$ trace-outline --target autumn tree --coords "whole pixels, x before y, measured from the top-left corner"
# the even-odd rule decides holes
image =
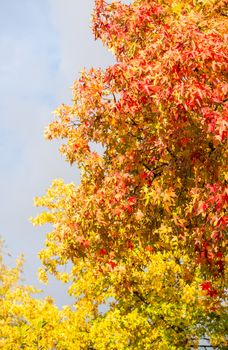
[[[23,262],[22,258],[17,259],[16,266],[9,268],[4,262],[4,256],[1,241],[0,244],[0,348],[3,350],[18,350],[22,349],[37,350],[61,350],[65,349],[69,350],[82,349],[88,349],[87,332],[87,326],[84,318],[80,317],[81,314],[77,313],[70,307],[64,307],[61,311],[56,307],[52,298],[48,297],[44,299],[38,298],[39,291],[33,286],[24,285],[20,279]]]
[[[225,335],[225,265],[227,217],[227,97],[228,88],[227,79],[227,0],[136,0],[129,4],[96,0],[93,16],[93,31],[96,39],[101,39],[104,45],[115,54],[116,63],[104,70],[92,68],[88,71],[82,71],[80,78],[73,86],[73,103],[69,106],[62,104],[55,112],[56,118],[47,128],[45,134],[47,139],[59,138],[65,140],[60,150],[71,164],[76,163],[81,171],[81,185],[66,184],[61,180],[55,180],[45,196],[36,200],[36,205],[46,207],[45,211],[33,220],[34,224],[52,223],[54,229],[47,235],[46,248],[39,254],[44,267],[39,274],[44,281],[51,272],[64,282],[71,281],[69,293],[74,296],[77,312],[86,319],[91,349],[184,349],[197,348],[200,337],[209,336],[211,343],[221,350],[227,346]],[[61,265],[72,263],[71,273],[62,273]],[[93,151],[93,143],[102,145],[101,153]],[[106,305],[105,312],[99,312],[102,304]]]

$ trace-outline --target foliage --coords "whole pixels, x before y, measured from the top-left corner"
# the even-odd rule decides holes
[[[92,68],[89,72],[82,71],[80,79],[73,84],[73,103],[70,107],[63,104],[55,111],[56,119],[46,129],[47,139],[61,138],[67,141],[61,147],[61,151],[72,165],[75,161],[81,170],[81,184],[77,187],[73,184],[64,184],[62,180],[55,180],[45,196],[35,200],[36,205],[46,207],[46,211],[33,220],[34,224],[52,223],[54,230],[47,235],[46,248],[39,254],[45,269],[40,271],[41,278],[45,279],[48,271],[64,282],[71,281],[69,293],[75,296],[77,312],[85,320],[88,327],[87,339],[92,349],[189,349],[195,345],[197,349],[199,338],[206,334],[210,336],[211,343],[222,349],[226,347],[225,330],[225,256],[226,252],[225,237],[227,226],[227,100],[227,1],[209,0],[136,0],[131,4],[97,0],[93,16],[93,32],[115,55],[117,63],[104,70]],[[61,273],[61,266],[69,262],[74,263],[70,274]],[[103,146],[102,154],[93,151],[93,142]],[[101,303],[106,305],[106,312],[99,312]]]
[[[84,320],[79,318],[79,314],[69,307],[65,307],[60,311],[54,304],[52,298],[48,297],[43,300],[33,296],[39,292],[33,287],[20,284],[20,276],[22,269],[23,258],[17,259],[16,267],[12,268],[8,268],[3,261],[3,255],[1,250],[0,259],[0,348],[6,350],[20,350],[18,349],[44,350],[83,349],[83,345],[87,327]]]

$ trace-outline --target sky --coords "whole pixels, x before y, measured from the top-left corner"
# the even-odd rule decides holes
[[[43,139],[44,128],[53,118],[52,111],[61,103],[71,103],[71,88],[73,81],[79,77],[79,73],[82,68],[99,67],[104,68],[114,62],[113,56],[99,42],[95,42],[90,27],[90,18],[93,6],[93,0],[8,0],[1,1],[0,24],[0,180],[0,234],[5,242],[7,252],[11,253],[10,264],[22,253],[25,257],[24,272],[25,283],[34,285],[44,290],[44,295],[51,295],[55,298],[57,305],[61,306],[70,302],[66,288],[52,278],[47,286],[38,284],[37,271],[40,264],[37,254],[44,245],[45,235],[50,228],[34,228],[29,221],[30,216],[35,216],[38,210],[33,206],[33,198],[44,194],[54,178],[63,178],[65,182],[72,182],[79,183],[80,177],[76,166],[70,166],[58,152],[58,142],[49,142]]]

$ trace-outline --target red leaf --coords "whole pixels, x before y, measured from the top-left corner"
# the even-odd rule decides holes
[[[81,243],[81,245],[85,247],[87,249],[88,249],[90,242],[87,240],[83,240]]]
[[[99,254],[103,256],[106,255],[107,255],[107,250],[103,248],[101,250],[100,248]]]
[[[206,291],[208,296],[212,297],[216,297],[218,294],[217,290],[214,289],[210,281],[206,281],[200,284],[202,290]]]
[[[116,262],[112,261],[109,261],[108,263],[113,270],[117,265]]]
[[[134,196],[131,197],[130,198],[129,196],[128,201],[130,205],[134,205],[136,202],[136,197]]]
[[[210,281],[206,281],[200,284],[202,290],[208,291],[212,289],[212,285]]]

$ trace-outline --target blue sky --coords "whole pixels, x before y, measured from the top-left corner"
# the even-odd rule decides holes
[[[113,63],[113,56],[99,43],[94,41],[90,28],[90,17],[93,5],[93,0],[9,0],[1,2],[0,23],[0,116],[1,120],[0,131],[0,191],[1,195],[0,234],[5,241],[8,250],[12,255],[12,261],[21,253],[25,254],[24,276],[27,283],[36,285],[45,290],[45,295],[51,295],[55,297],[58,305],[63,305],[69,302],[66,289],[52,279],[50,284],[46,286],[40,286],[37,280],[37,270],[40,265],[37,254],[44,244],[45,234],[49,228],[34,228],[29,222],[29,217],[34,216],[38,210],[33,207],[33,197],[44,194],[54,178],[62,178],[67,182],[79,182],[79,173],[76,167],[70,167],[58,152],[58,146],[56,142],[50,143],[44,140],[43,135],[44,128],[52,118],[51,112],[62,102],[69,103],[71,98],[71,92],[70,88],[83,67],[104,67]]]

